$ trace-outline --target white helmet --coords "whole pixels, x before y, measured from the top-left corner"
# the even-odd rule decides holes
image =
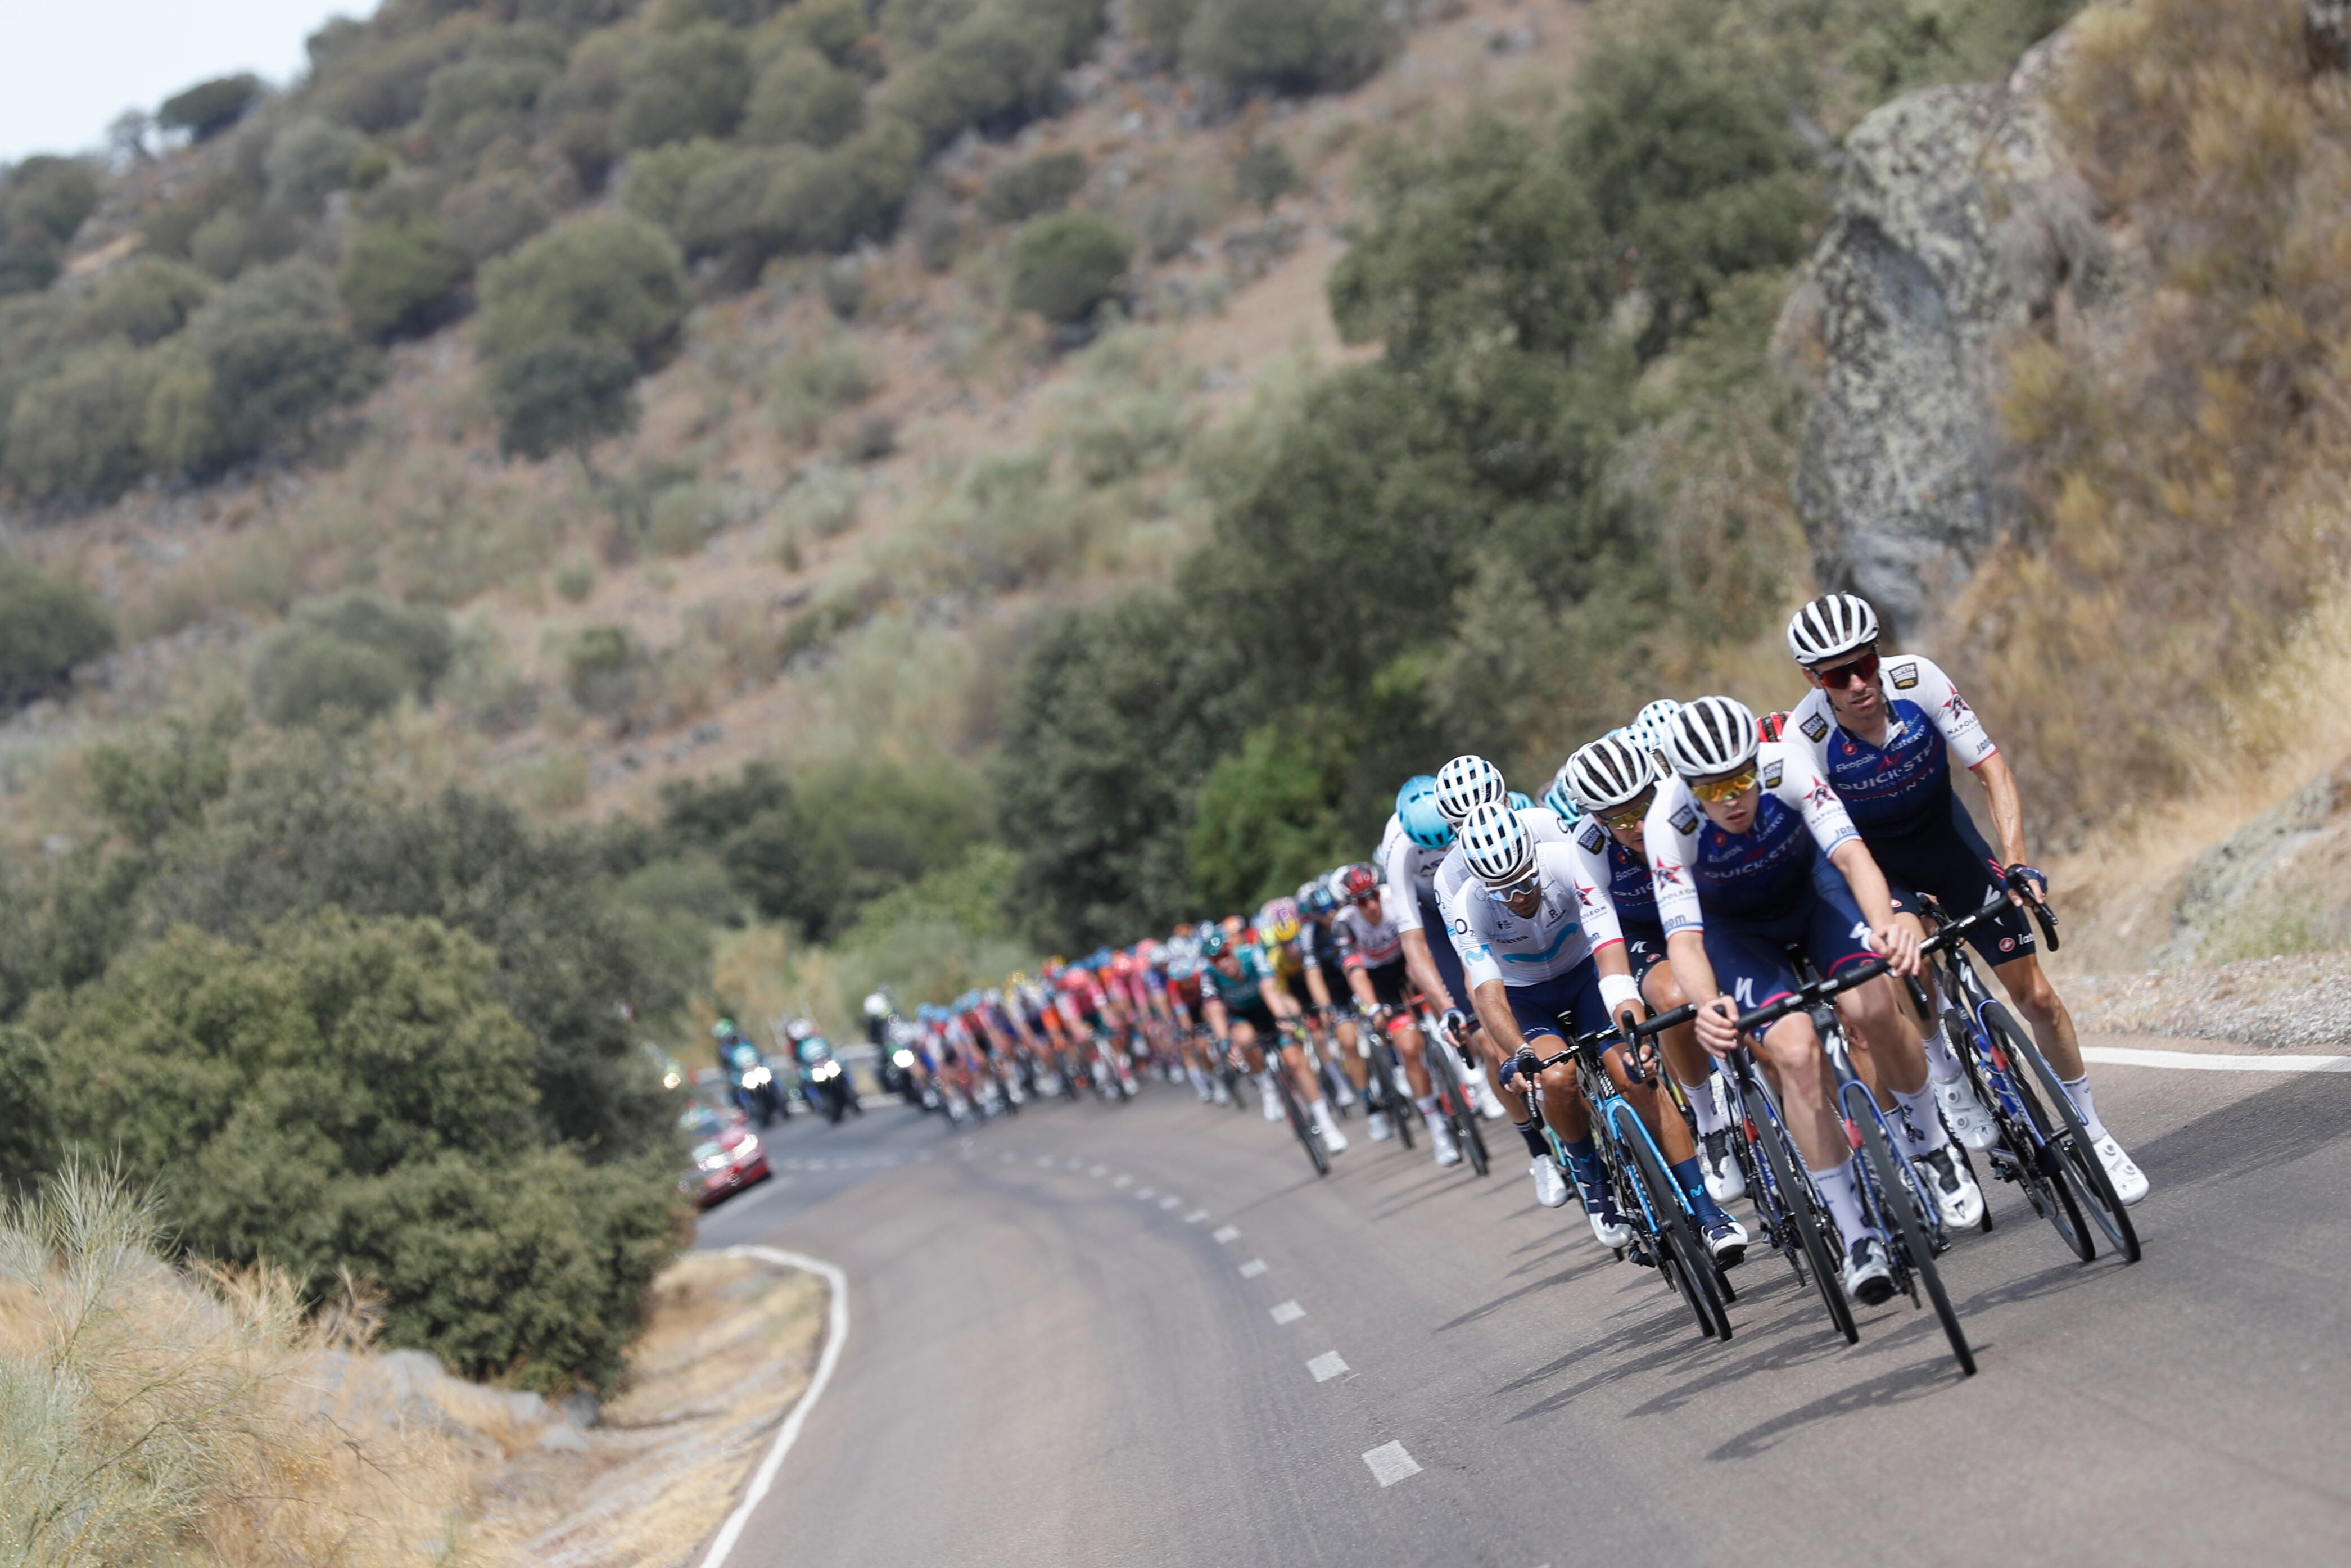
[[[1664,751],[1675,772],[1686,778],[1724,774],[1737,770],[1755,756],[1759,746],[1759,730],[1751,710],[1733,697],[1712,695],[1698,698],[1679,707],[1667,728]]]
[[[1437,777],[1436,802],[1440,814],[1458,829],[1479,804],[1505,801],[1508,788],[1499,771],[1481,757],[1465,754],[1446,762]]]
[[[1667,727],[1681,706],[1677,700],[1661,698],[1646,704],[1635,717],[1628,729],[1643,747],[1653,752],[1665,750]]]
[[[1459,839],[1468,866],[1490,887],[1500,888],[1520,881],[1533,869],[1535,854],[1533,841],[1516,813],[1505,802],[1485,801],[1476,806],[1460,826]]]
[[[1792,655],[1801,665],[1813,665],[1876,641],[1880,634],[1878,621],[1870,604],[1855,594],[1838,593],[1817,598],[1793,612],[1785,632]]]
[[[1571,756],[1562,772],[1569,795],[1587,812],[1611,811],[1635,800],[1656,782],[1655,765],[1647,748],[1612,735],[1585,745]]]
[[[884,992],[877,990],[864,998],[863,1008],[866,1016],[872,1019],[881,1019],[886,1017],[891,1009],[889,999]]]

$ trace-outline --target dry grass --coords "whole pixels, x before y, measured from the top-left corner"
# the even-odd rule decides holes
[[[2030,521],[2021,536],[1987,560],[1959,605],[1954,646],[2027,779],[2029,798],[2058,813],[2060,831],[2076,838],[2089,819],[2231,783],[2296,738],[2271,706],[2246,701],[2351,561],[2343,486],[2351,470],[2351,93],[2341,76],[2311,77],[2294,0],[2145,0],[2093,9],[2079,23],[2056,105],[2065,137],[2109,218],[2120,261],[2110,277],[2076,279],[2074,297],[2010,358],[2001,407]]]

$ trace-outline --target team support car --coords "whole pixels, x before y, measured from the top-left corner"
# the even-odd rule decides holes
[[[738,1113],[726,1116],[699,1106],[681,1116],[681,1124],[695,1140],[692,1167],[678,1177],[679,1193],[699,1209],[705,1209],[744,1188],[768,1179],[772,1175],[766,1151],[758,1134]]]

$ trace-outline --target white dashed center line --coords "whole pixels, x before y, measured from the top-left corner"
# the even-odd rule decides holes
[[[1123,1188],[1131,1185],[1134,1178],[1129,1175],[1122,1173],[1113,1179],[1113,1186],[1117,1188]]]
[[[1108,1166],[1101,1165],[1096,1165],[1090,1168],[1089,1174],[1094,1177],[1099,1178],[1107,1174]]]
[[[1422,1467],[1410,1456],[1400,1442],[1393,1441],[1365,1452],[1362,1457],[1380,1486],[1385,1488],[1419,1472]]]
[[[1207,1218],[1207,1211],[1204,1209],[1197,1209],[1185,1216],[1185,1222],[1188,1224],[1196,1224]]]
[[[1311,1359],[1305,1364],[1317,1383],[1326,1382],[1349,1371],[1347,1364],[1336,1351],[1332,1351]]]
[[[1164,1210],[1171,1210],[1179,1205],[1181,1198],[1175,1195],[1170,1195],[1160,1199],[1159,1207]]]
[[[1039,1168],[1050,1168],[1055,1163],[1050,1156],[1040,1156],[1035,1163]]]
[[[1228,1225],[1220,1228],[1212,1233],[1212,1239],[1219,1244],[1228,1244],[1238,1238],[1240,1234],[1237,1227]]]
[[[1285,1325],[1301,1319],[1305,1314],[1304,1309],[1292,1300],[1273,1306],[1270,1310],[1271,1318],[1276,1325]]]
[[[1240,1265],[1238,1270],[1241,1278],[1252,1279],[1264,1275],[1268,1270],[1268,1265],[1260,1260],[1251,1260]]]
[[[1147,1186],[1140,1189],[1134,1195],[1138,1199],[1148,1201],[1156,1196],[1156,1188]]]

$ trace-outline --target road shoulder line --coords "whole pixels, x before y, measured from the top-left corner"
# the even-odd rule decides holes
[[[830,1297],[825,1343],[809,1386],[795,1404],[735,1510],[725,1519],[700,1568],[721,1568],[740,1537],[755,1507],[766,1497],[783,1461],[796,1443],[809,1416],[828,1386],[841,1356],[849,1329],[848,1294],[845,1273],[835,1265],[795,1252],[757,1245],[742,1245],[725,1249],[727,1255],[742,1257],[816,1274],[826,1281]]]

